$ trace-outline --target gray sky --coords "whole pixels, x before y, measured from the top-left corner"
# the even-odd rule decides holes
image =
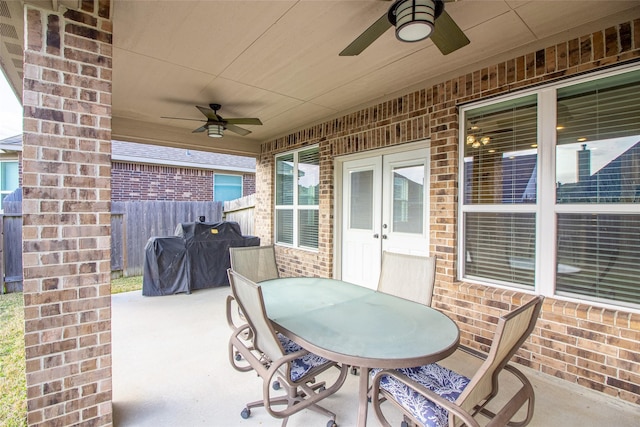
[[[0,139],[2,139],[22,133],[22,108],[18,100],[6,81],[4,74],[0,70]]]

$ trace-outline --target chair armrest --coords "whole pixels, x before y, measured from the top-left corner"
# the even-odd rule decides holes
[[[517,427],[526,425],[532,420],[535,401],[534,391],[532,385],[523,373],[510,364],[506,364],[503,369],[514,375],[522,384],[522,386],[501,409],[497,414],[483,407],[476,410],[492,420],[487,425],[487,427],[496,426],[504,426]],[[477,358],[485,361],[488,355],[470,347],[459,345],[460,350]],[[508,422],[528,400],[529,401],[525,420],[517,422]]]
[[[240,326],[234,323],[233,311],[234,313],[233,304],[235,303],[235,299],[233,295],[227,295],[226,302],[226,316],[227,322],[230,328],[234,330]],[[238,305],[236,309],[239,318],[242,319],[244,318]]]
[[[532,385],[523,373],[511,365],[507,364],[503,369],[508,371],[521,381],[522,386],[502,408],[496,415],[485,408],[480,409],[480,413],[492,419],[486,427],[501,426],[506,425],[512,427],[526,426],[532,420],[535,401],[535,395]],[[510,422],[511,419],[528,400],[528,405],[526,415],[524,420],[516,422]]]
[[[244,324],[234,329],[229,341],[228,347],[229,353],[229,359],[233,368],[241,372],[246,372],[256,368],[256,366],[261,365],[264,367],[265,362],[261,355],[259,359],[255,352],[255,348],[247,344],[246,338],[251,334],[251,330],[249,324]],[[249,365],[238,365],[236,358],[236,354],[240,354]]]
[[[285,418],[304,409],[316,404],[321,400],[336,392],[342,385],[346,379],[348,371],[348,366],[344,365],[340,366],[336,363],[330,361],[325,364],[323,371],[334,366],[339,367],[340,373],[336,380],[328,387],[317,390],[310,387],[305,383],[314,380],[314,376],[318,371],[308,374],[296,383],[291,383],[288,364],[295,359],[305,356],[310,352],[302,348],[301,350],[285,355],[277,361],[271,364],[267,372],[263,377],[263,398],[265,408],[269,414],[276,418]],[[283,380],[287,384],[291,385],[295,384],[295,387],[300,387],[304,393],[305,397],[296,402],[294,406],[288,406],[284,409],[280,410],[275,410],[271,404],[271,389],[270,385],[273,379],[279,379],[282,385]]]
[[[428,399],[447,410],[456,416],[461,420],[469,427],[480,427],[480,424],[474,419],[472,415],[456,404],[444,398],[418,383],[394,370],[383,370],[376,373],[373,378],[372,395],[372,401],[375,412],[381,422],[387,427],[390,425],[382,413],[380,406],[381,403],[377,397],[381,391],[390,402],[394,399],[386,394],[387,392],[380,388],[380,380],[382,376],[387,375],[391,376],[417,392],[423,395]]]

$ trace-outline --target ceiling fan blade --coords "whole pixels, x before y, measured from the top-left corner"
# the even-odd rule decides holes
[[[441,15],[435,20],[435,29],[430,38],[443,55],[449,54],[465,46],[471,42],[464,33],[447,12],[443,10]]]
[[[225,118],[224,121],[229,124],[236,124],[255,125],[262,125],[262,123],[260,119],[256,118]]]
[[[246,136],[252,132],[248,130],[232,124],[227,123],[225,126],[226,129],[238,134],[242,136]]]
[[[196,106],[197,109],[210,120],[219,121],[219,119],[215,112],[211,109],[207,107]]]
[[[340,51],[339,56],[355,56],[359,54],[377,39],[392,26],[388,18],[387,13],[385,13],[341,52]]]
[[[195,133],[204,132],[207,128],[205,124],[204,126],[202,126],[192,131],[192,133]]]
[[[202,122],[206,120],[198,119],[187,118],[173,117],[169,117],[163,116],[159,118],[168,119],[186,120],[193,121],[197,121]]]

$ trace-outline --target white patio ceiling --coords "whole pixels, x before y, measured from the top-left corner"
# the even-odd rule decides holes
[[[446,3],[446,10],[472,41],[469,45],[444,57],[431,42],[405,43],[397,41],[391,28],[359,56],[342,57],[337,54],[387,10],[392,2],[380,0],[221,1],[113,0],[113,139],[125,140],[212,151],[251,155],[258,153],[260,143],[355,110],[362,106],[452,77],[574,37],[582,36],[618,23],[640,17],[640,1],[578,0],[531,1],[509,0],[463,0]],[[199,122],[161,119],[161,115],[199,119],[204,118],[194,106],[215,103],[223,104],[219,114],[224,117],[260,117],[264,126],[242,126],[253,132],[244,138],[227,131],[222,139],[207,138],[206,133],[191,134]],[[3,67],[17,89],[20,85],[16,65],[5,45],[5,41],[14,42],[3,35],[0,50]],[[2,21],[22,27],[22,14]],[[13,11],[19,2],[8,0]],[[54,3],[75,3],[69,0]]]

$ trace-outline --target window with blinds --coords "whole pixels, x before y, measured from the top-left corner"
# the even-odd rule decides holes
[[[623,305],[640,306],[640,200],[640,69],[630,71],[620,71],[596,78],[544,88],[515,99],[462,109],[463,131],[460,136],[461,162],[460,208],[462,217],[460,239],[460,277],[502,285],[530,288],[542,293]],[[541,283],[538,277],[555,278],[553,286]],[[556,115],[547,112],[554,103]],[[541,140],[540,135],[557,136]]]
[[[471,110],[465,116],[465,132],[463,140],[463,207],[465,238],[464,242],[465,276],[498,284],[512,284],[533,289],[535,273],[535,243],[536,239],[535,212],[530,212],[537,200],[537,99],[536,94],[520,98]]]
[[[466,245],[466,277],[490,281],[501,284],[514,284],[526,287],[533,288],[534,284],[535,262],[535,213],[480,213],[470,212],[465,215]]]
[[[576,294],[601,299],[632,303],[640,303],[640,231],[640,214],[609,214],[575,213],[573,214],[558,214],[557,269],[556,289],[559,294],[569,295]]]
[[[275,167],[276,175],[275,180],[276,198],[275,227],[275,242],[295,247],[318,249],[318,218],[319,196],[319,151],[317,147],[313,147],[277,156],[275,160]]]
[[[640,81],[640,72],[633,72],[559,89],[557,93],[558,102],[556,163],[557,203],[640,203]]]
[[[466,127],[464,150],[464,199],[466,204],[504,204],[535,203],[536,199],[537,131],[537,102],[536,95],[526,97],[470,111],[465,119]]]
[[[635,71],[557,89],[556,195],[557,233],[557,268],[556,289],[559,294],[580,295],[600,300],[609,300],[640,304],[640,180],[640,71]]]

